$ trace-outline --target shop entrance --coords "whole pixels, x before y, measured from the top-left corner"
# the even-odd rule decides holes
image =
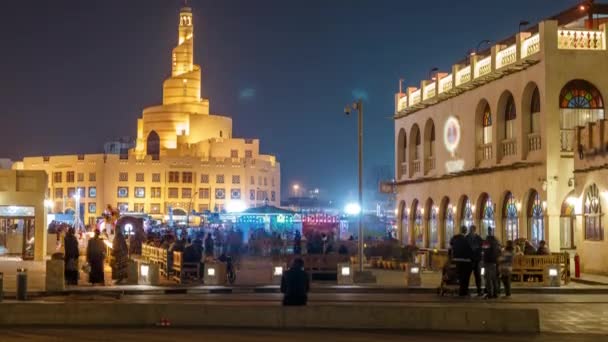
[[[30,207],[5,206],[0,206],[0,254],[12,256],[19,256],[25,260],[32,260],[34,257],[35,227],[34,208]]]

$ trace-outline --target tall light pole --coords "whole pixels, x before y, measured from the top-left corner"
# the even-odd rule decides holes
[[[362,211],[358,215],[358,248],[359,272],[363,273],[363,260],[364,238],[362,222],[363,207],[362,196],[363,191],[362,187],[363,167],[362,169],[363,159],[363,104],[362,99],[358,99],[358,100],[346,106],[344,111],[347,116],[351,115],[351,111],[356,111],[358,115],[358,204]]]
[[[187,214],[187,221],[186,223],[188,228],[189,226],[190,212],[192,211],[192,207],[195,196],[197,196],[198,192],[195,192],[191,197]]]

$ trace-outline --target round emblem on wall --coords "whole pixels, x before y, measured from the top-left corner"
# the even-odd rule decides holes
[[[461,129],[459,121],[456,117],[450,116],[446,121],[444,127],[444,144],[446,148],[450,153],[454,154],[459,144],[461,137]]]

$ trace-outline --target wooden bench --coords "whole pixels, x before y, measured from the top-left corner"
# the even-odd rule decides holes
[[[200,279],[200,262],[184,262],[183,257],[183,253],[175,251],[173,254],[173,266],[174,278],[178,283],[182,283],[190,276],[195,276],[197,280]]]
[[[513,263],[512,281],[524,284],[539,286],[543,284],[545,269],[547,265],[558,265],[560,268],[560,279],[567,285],[570,281],[570,261],[568,253],[553,253],[550,255],[531,255],[515,256]]]

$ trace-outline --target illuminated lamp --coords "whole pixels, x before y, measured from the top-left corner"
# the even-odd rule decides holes
[[[283,272],[283,267],[281,266],[275,266],[273,272],[273,276],[282,276]]]

